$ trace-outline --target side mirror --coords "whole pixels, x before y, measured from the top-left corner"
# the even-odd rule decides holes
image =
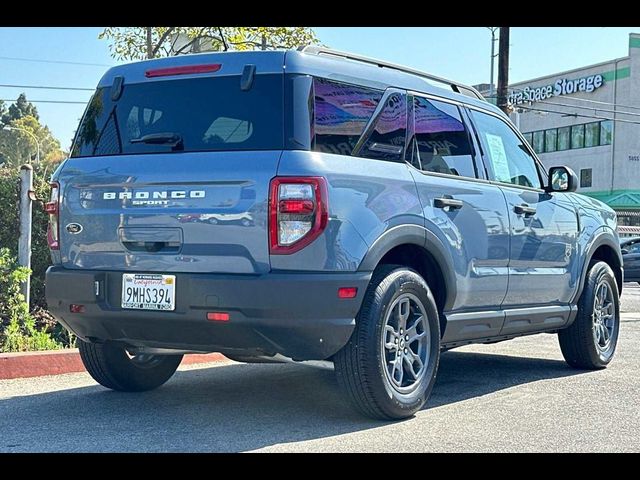
[[[628,254],[629,252],[629,250],[624,248],[622,249],[621,250],[621,254],[624,255]]]
[[[549,171],[547,191],[554,192],[572,192],[576,191],[578,183],[578,179],[576,174],[571,168],[564,166],[559,166],[555,167],[551,167]]]

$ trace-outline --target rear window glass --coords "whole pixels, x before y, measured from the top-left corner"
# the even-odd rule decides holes
[[[121,97],[116,101],[111,101],[111,87],[97,89],[89,105],[77,133],[71,153],[72,157],[96,156],[126,154],[164,153],[175,151],[273,150],[283,149],[282,94],[282,75],[257,75],[250,91],[240,91],[240,76],[176,79],[126,85],[126,79]],[[152,143],[139,141],[147,135],[175,134],[182,140],[180,144],[168,142]]]

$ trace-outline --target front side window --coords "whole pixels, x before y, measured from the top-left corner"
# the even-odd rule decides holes
[[[472,117],[477,127],[487,162],[494,179],[500,182],[512,184],[526,187],[541,188],[541,183],[535,159],[529,151],[524,143],[509,126],[506,122],[494,116],[471,109]]]
[[[411,149],[407,156],[411,164],[425,171],[434,172],[476,178],[476,173],[469,133],[463,122],[460,112],[456,106],[447,103],[415,96],[414,101],[414,125],[415,135],[411,143]]]
[[[316,151],[345,155],[350,155],[382,97],[382,92],[377,90],[355,85],[318,78],[314,78],[314,113],[315,121],[314,130]]]
[[[629,244],[625,247],[629,254],[640,254],[640,242],[634,242],[636,243]]]

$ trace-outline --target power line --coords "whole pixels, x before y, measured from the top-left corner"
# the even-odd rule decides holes
[[[640,113],[630,112],[600,108],[591,107],[576,105],[568,104],[543,100],[538,102],[538,103],[550,105],[554,105],[572,108],[576,108],[586,110],[593,110],[594,114],[600,111],[609,113],[625,115],[634,116],[640,116]]]
[[[55,100],[33,100],[29,99],[28,102],[33,103],[43,103],[64,104],[83,104],[85,105],[89,102],[85,101],[77,101]],[[15,99],[0,99],[0,101],[13,102],[15,102]]]
[[[618,107],[636,109],[640,109],[640,106],[635,106],[622,104],[618,104],[611,102],[595,101],[597,100],[586,99],[571,97],[564,97],[564,99],[591,103],[612,106],[615,108]]]
[[[41,89],[58,90],[62,90],[85,91],[93,91],[96,89],[92,88],[70,87],[52,86],[22,85],[4,84],[0,84],[0,87],[13,88]]]
[[[599,120],[610,120],[610,121],[627,123],[636,124],[640,124],[640,121],[627,120],[610,118],[599,116],[588,115],[576,113],[561,112],[553,110],[541,109],[530,107],[519,106],[518,108],[520,108],[531,111],[535,111],[556,114],[564,116],[580,117],[585,118],[591,118]]]
[[[27,62],[45,63],[54,64],[63,64],[84,66],[107,67],[111,67],[115,65],[93,63],[79,62],[68,61],[56,60],[52,60],[34,59],[18,57],[12,57],[0,56],[0,60],[22,61]]]

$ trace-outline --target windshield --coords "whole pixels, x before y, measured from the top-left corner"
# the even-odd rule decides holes
[[[156,81],[127,85],[125,81],[121,97],[116,101],[111,101],[111,87],[99,88],[91,99],[75,138],[70,157],[100,156],[130,154],[167,153],[175,151],[270,150],[283,149],[282,89],[283,75],[256,75],[251,90],[245,91],[240,90],[240,76],[211,77]],[[180,149],[175,148],[176,142],[156,140],[172,135],[181,140]]]

